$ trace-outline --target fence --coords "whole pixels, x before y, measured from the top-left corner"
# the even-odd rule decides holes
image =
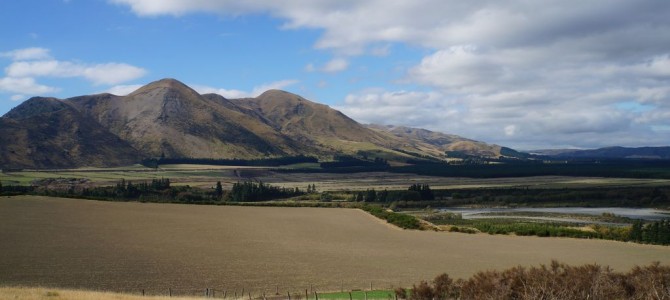
[[[354,289],[345,291],[343,287],[338,291],[317,291],[315,287],[311,284],[308,288],[297,290],[295,288],[289,289],[281,289],[278,285],[272,291],[247,289],[203,288],[199,289],[187,288],[174,288],[127,290],[126,293],[144,296],[190,297],[196,297],[237,300],[311,300],[332,300],[336,299],[349,300],[357,299],[368,300],[398,300],[393,293],[393,285],[389,285],[374,292],[372,283],[370,283],[369,290]]]

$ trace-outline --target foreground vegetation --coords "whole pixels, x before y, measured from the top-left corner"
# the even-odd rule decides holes
[[[508,299],[525,300],[548,299],[574,300],[589,299],[670,299],[670,267],[656,263],[641,267],[637,266],[627,272],[617,272],[608,267],[595,264],[573,266],[552,260],[551,264],[525,268],[520,266],[500,271],[481,271],[466,279],[454,279],[445,273],[439,275],[429,282],[423,280],[409,289],[399,287],[392,291],[358,291],[309,294],[306,299],[406,299],[412,300],[485,299]],[[0,299],[98,299],[102,300],[113,299],[127,300],[144,299],[169,299],[160,296],[141,297],[136,294],[122,294],[76,290],[32,288],[0,287]],[[249,295],[249,299],[284,299],[284,296]],[[305,299],[299,292],[291,296],[292,299]],[[208,290],[204,294],[209,297],[217,297]],[[184,297],[169,297],[170,299],[196,299]],[[229,294],[227,298],[234,298]],[[219,298],[224,296],[220,293]]]
[[[525,268],[521,266],[501,271],[482,271],[465,280],[461,279],[455,281],[445,273],[438,276],[431,282],[422,281],[409,290],[400,288],[396,290],[396,295],[402,299],[422,300],[429,299],[547,299],[670,299],[670,267],[656,263],[642,267],[635,267],[626,273],[616,272],[609,268],[594,264],[573,266],[553,261],[549,266],[545,266]]]
[[[453,232],[474,233],[481,232],[491,234],[513,234],[521,236],[592,238],[662,245],[670,245],[670,220],[651,221],[633,220],[608,214],[604,216],[592,217],[597,220],[606,220],[617,221],[626,220],[632,223],[632,225],[623,224],[619,225],[605,225],[597,224],[583,225],[572,222],[541,221],[511,218],[501,218],[463,219],[462,214],[434,212],[436,213],[413,213],[413,215],[437,225],[445,225],[446,230]]]

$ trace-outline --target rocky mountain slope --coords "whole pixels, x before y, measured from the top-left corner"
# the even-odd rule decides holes
[[[386,126],[364,126],[336,110],[284,91],[270,90],[255,98],[228,99],[216,94],[200,94],[177,80],[163,79],[149,84],[126,96],[103,94],[76,97],[63,100],[52,98],[32,98],[12,110],[0,119],[0,168],[57,168],[87,166],[115,166],[136,163],[145,158],[162,156],[176,158],[236,158],[245,159],[294,155],[309,155],[327,159],[340,154],[377,156],[392,160],[401,160],[415,156],[445,159],[445,151],[459,151],[472,155],[491,157],[499,157],[501,147],[450,135],[413,128]]]

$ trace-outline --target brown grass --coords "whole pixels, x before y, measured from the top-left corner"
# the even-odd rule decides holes
[[[137,292],[141,289],[157,293],[168,289],[196,289],[212,288],[238,292],[243,288],[259,293],[263,291],[303,291],[311,286],[320,291],[369,287],[371,281],[374,288],[389,288],[393,286],[408,286],[417,281],[445,272],[457,278],[469,277],[477,271],[544,264],[553,259],[572,264],[598,263],[622,271],[654,261],[670,264],[670,247],[643,245],[610,241],[485,235],[410,231],[391,229],[363,211],[349,209],[209,206],[104,202],[29,196],[0,198],[0,284]]]
[[[202,299],[202,297],[198,298],[190,297],[147,296],[143,296],[136,294],[125,294],[108,292],[58,289],[45,288],[15,287],[0,287],[0,299],[44,300],[84,299],[109,300],[187,300]]]

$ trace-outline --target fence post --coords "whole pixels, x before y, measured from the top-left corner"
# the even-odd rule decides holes
[[[350,290],[349,295],[349,299],[352,300],[352,293]]]
[[[290,292],[287,292],[288,298],[288,300],[291,300],[291,297]]]
[[[248,292],[249,300],[253,299],[251,298],[251,294],[252,293]]]
[[[367,291],[364,291],[364,299],[367,300],[368,299],[367,295]]]
[[[169,290],[169,297],[172,297],[172,293],[171,288],[167,289]]]
[[[145,296],[145,291],[146,290],[142,289],[142,296]]]
[[[305,289],[305,299],[307,300],[308,298],[308,292],[307,291],[309,290]]]
[[[318,295],[316,291],[314,291],[315,299],[318,300]]]

